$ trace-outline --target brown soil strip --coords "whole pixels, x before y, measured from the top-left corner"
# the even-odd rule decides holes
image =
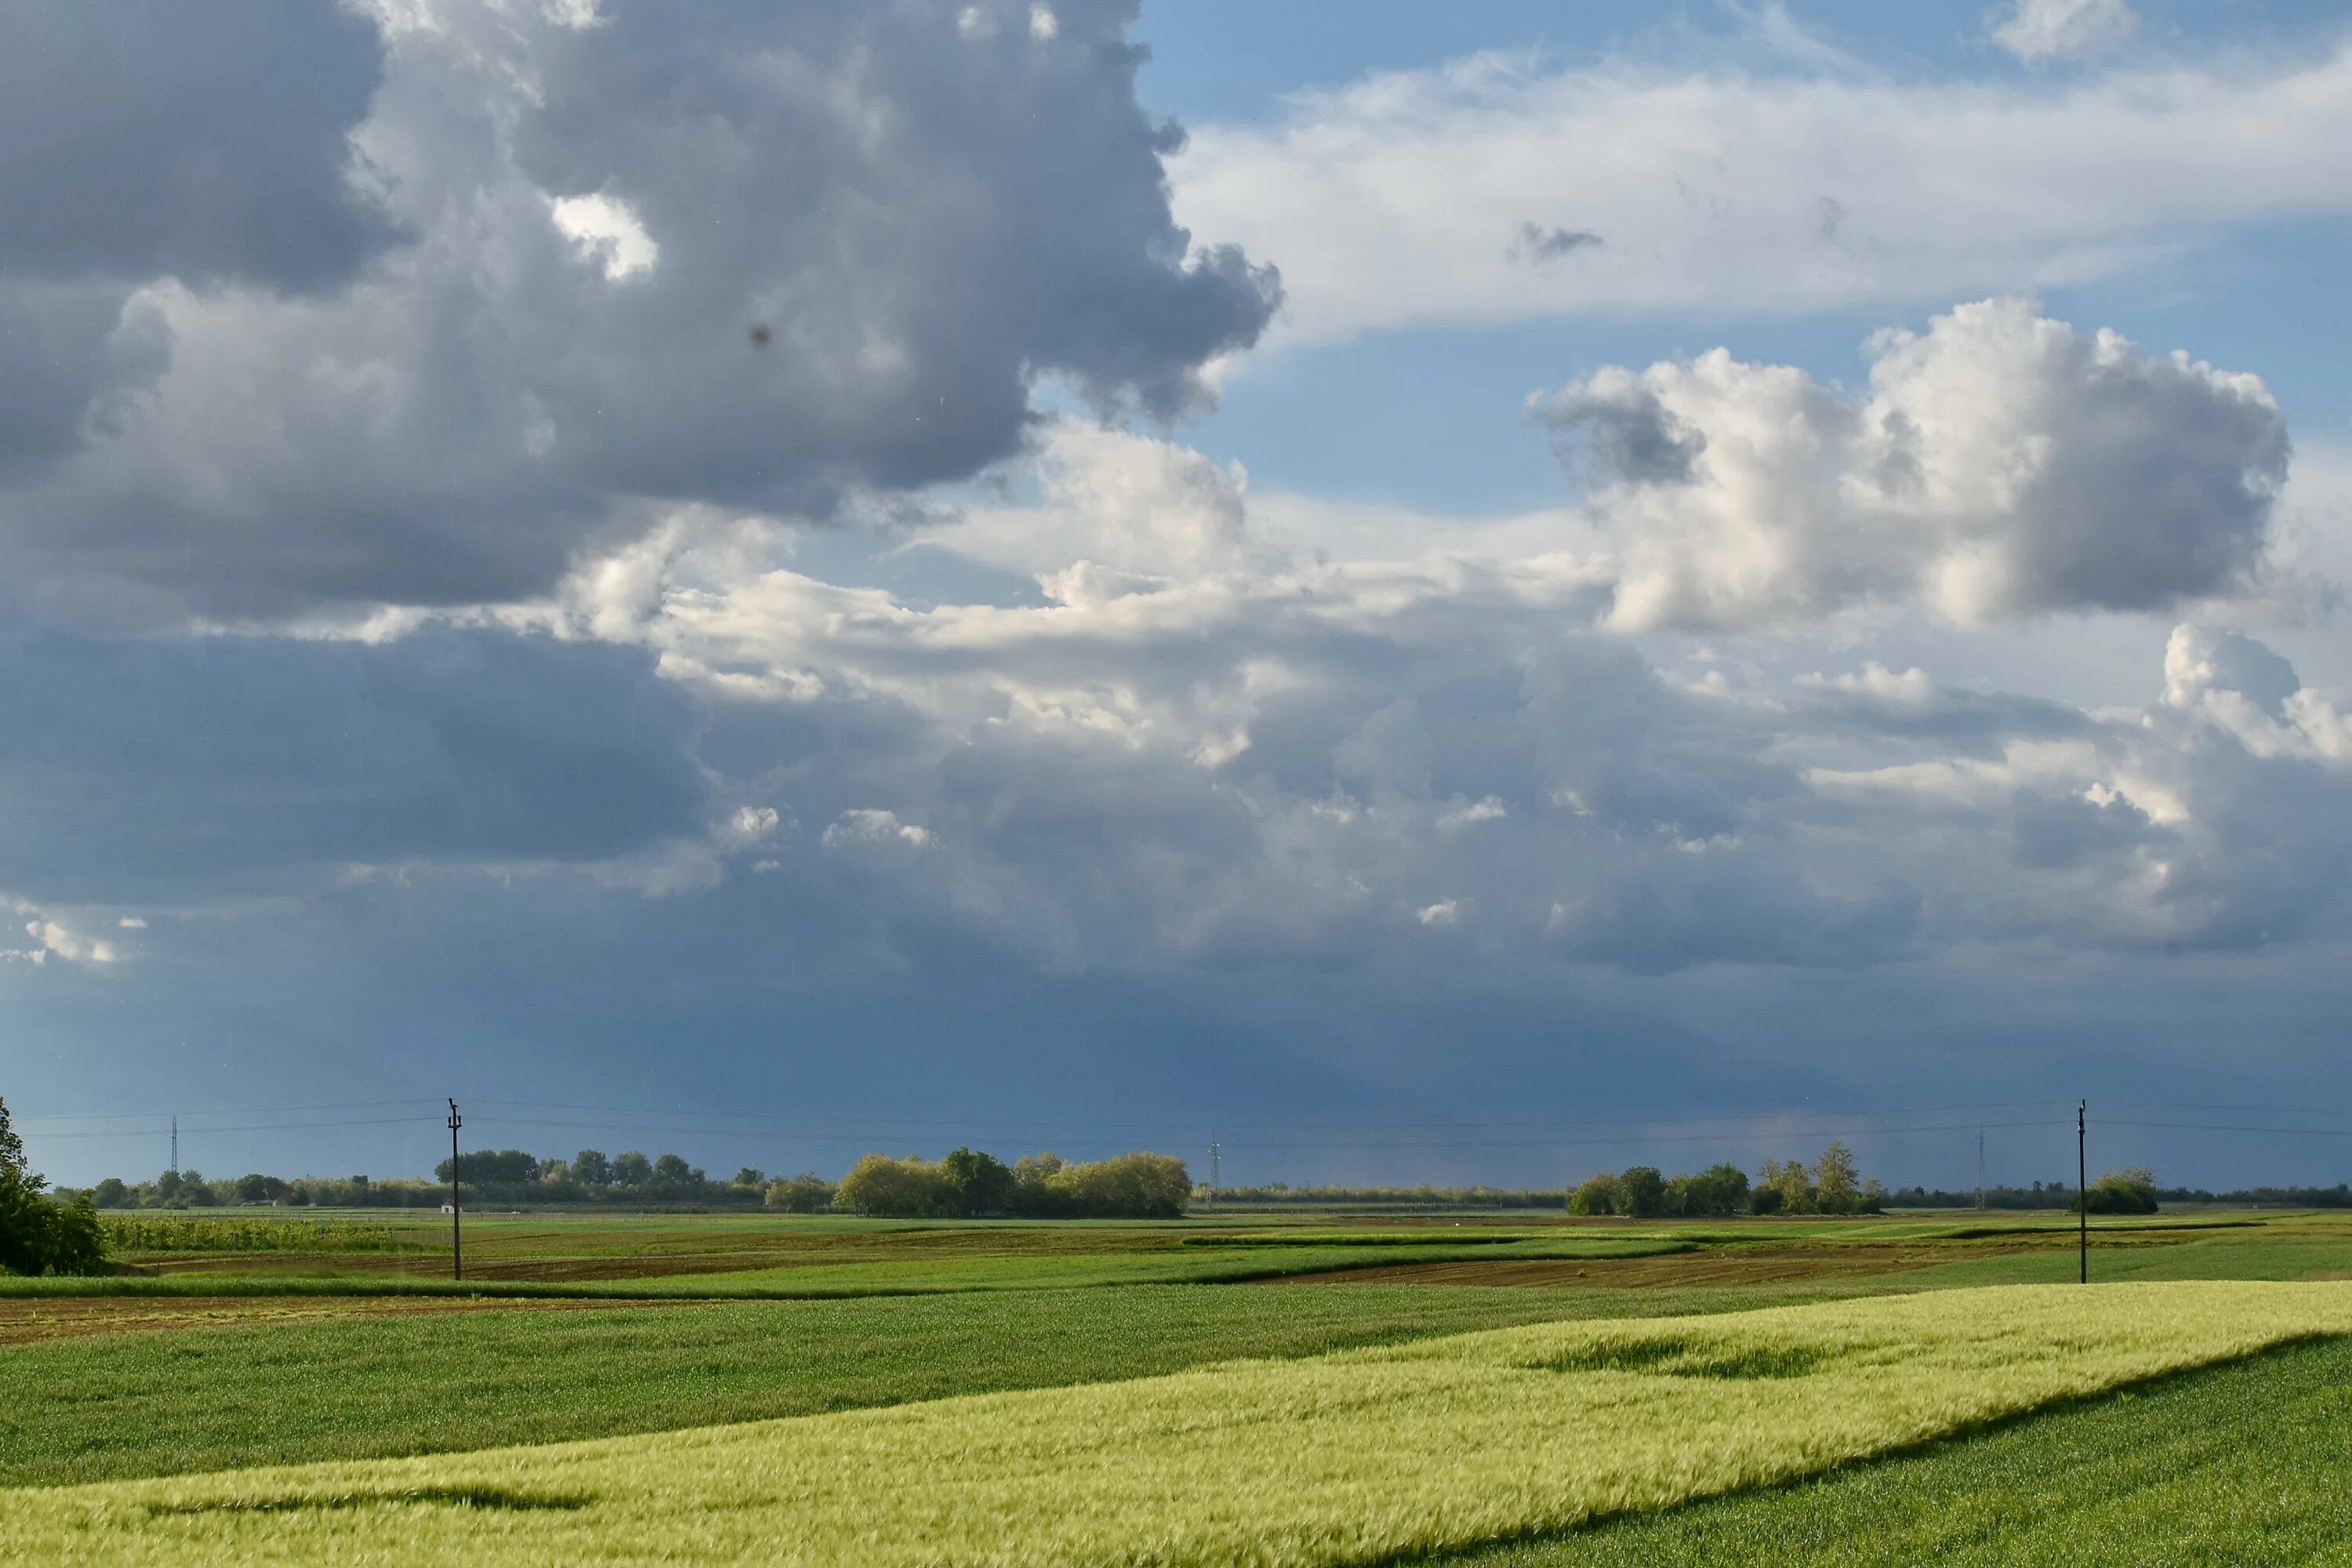
[[[1789,1282],[1895,1272],[2021,1250],[2010,1247],[1742,1247],[1639,1258],[1544,1260],[1479,1260],[1382,1267],[1285,1277],[1267,1284],[1328,1283],[1407,1283],[1529,1287],[1644,1288]]]
[[[499,1311],[602,1310],[689,1304],[677,1300],[537,1300],[352,1297],[289,1298],[188,1297],[184,1298],[84,1298],[0,1300],[0,1346],[47,1339],[158,1331],[257,1326],[327,1318]]]

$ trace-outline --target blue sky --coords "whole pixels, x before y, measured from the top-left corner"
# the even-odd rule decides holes
[[[1226,1179],[1562,1183],[1595,1167],[1806,1155],[1841,1133],[1891,1183],[1972,1181],[1979,1125],[2000,1180],[2060,1175],[2073,1100],[2095,1103],[2095,1160],[2205,1184],[2346,1175],[2343,1051],[2352,861],[2352,378],[2336,346],[2352,186],[2352,35],[2328,5],[2048,0],[1960,5],[1318,6],[1100,1],[698,9],[690,27],[646,5],[319,4],[268,32],[99,2],[52,15],[1,68],[0,300],[0,1085],[40,1167],[66,1182],[159,1170],[170,1116],[205,1173],[424,1170],[449,1094],[487,1142],[678,1152],[711,1168],[840,1169],[862,1151],[1225,1149]]]

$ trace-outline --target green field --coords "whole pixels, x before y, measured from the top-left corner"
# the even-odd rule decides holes
[[[1284,1361],[1236,1361],[1166,1376],[976,1395],[807,1417],[422,1458],[253,1469],[215,1476],[16,1492],[0,1517],[0,1552],[26,1561],[531,1563],[1356,1563],[1544,1530],[1795,1478],[2050,1405],[2315,1335],[2352,1333],[2352,1291],[2335,1285],[2202,1282],[2056,1291],[2030,1287],[1927,1293],[1699,1317],[1538,1324]]]
[[[2163,1215],[2094,1227],[2093,1291],[2075,1289],[2074,1226],[2059,1216],[1901,1215],[1870,1220],[1577,1223],[1538,1214],[1443,1220],[1301,1215],[1104,1224],[900,1223],[756,1215],[468,1216],[468,1279],[449,1283],[439,1216],[273,1216],[265,1210],[162,1226],[118,1277],[0,1284],[0,1560],[119,1562],[359,1560],[396,1537],[407,1561],[644,1561],[646,1542],[713,1560],[1371,1563],[1467,1550],[1475,1563],[2070,1560],[2069,1520],[2096,1510],[2134,1560],[2284,1561],[2317,1543],[2352,1405],[2345,1341],[2259,1352],[2279,1342],[2351,1332],[2351,1215]],[[2085,1443],[2080,1476],[2050,1458],[2059,1441]],[[1010,1500],[1052,1494],[1050,1521]],[[2270,1508],[2260,1530],[2210,1524]],[[2270,1426],[2248,1414],[2263,1400],[2290,1413]]]
[[[1814,1479],[1621,1520],[1597,1528],[1421,1561],[1454,1568],[1691,1568],[1724,1563],[1972,1565],[2339,1562],[2347,1556],[2345,1486],[2352,1468],[2352,1341],[2335,1339],[2284,1347],[2240,1363],[2198,1371]]]

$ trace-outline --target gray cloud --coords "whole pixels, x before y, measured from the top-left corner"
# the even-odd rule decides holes
[[[1559,259],[1588,248],[1598,247],[1604,243],[1602,237],[1591,231],[1541,226],[1530,220],[1520,224],[1507,250],[1511,259],[1534,263],[1541,263]]]
[[[1642,485],[1689,483],[1707,446],[1705,433],[1668,409],[1656,391],[1619,371],[1604,371],[1582,382],[1531,402],[1530,411],[1537,423],[1550,432],[1562,462],[1589,473],[1595,482]]]
[[[640,652],[498,633],[431,630],[381,646],[243,639],[96,641],[60,635],[0,644],[0,730],[14,737],[0,773],[0,888],[27,898],[81,904],[152,898],[205,902],[251,893],[311,893],[352,865],[602,860],[700,830],[709,790],[692,752],[699,705],[674,683],[656,679]]]
[[[396,236],[386,214],[363,192],[348,138],[368,110],[383,72],[377,29],[355,8],[320,0],[265,0],[231,6],[188,5],[167,0],[0,0],[0,148],[1,279],[108,279],[133,283],[169,275],[194,284],[230,280],[304,292],[336,286]]]
[[[20,445],[72,446],[0,499],[0,522],[19,597],[49,613],[120,623],[294,616],[321,606],[509,600],[548,588],[575,554],[642,531],[652,508],[683,502],[824,515],[848,495],[958,479],[1020,448],[1039,377],[1065,377],[1096,404],[1172,416],[1206,397],[1200,365],[1255,341],[1279,298],[1275,276],[1226,247],[1196,248],[1171,219],[1160,162],[1179,136],[1136,106],[1130,4],[1066,4],[1051,37],[1032,32],[1026,6],[710,6],[687,29],[660,7],[621,4],[584,28],[539,12],[452,5],[425,26],[393,25],[373,106],[352,137],[389,220],[412,236],[323,295],[288,296],[338,274],[262,236],[256,269],[165,274],[176,254],[238,259],[164,207],[150,241],[117,248],[151,277],[108,325],[103,355],[63,353],[40,390],[19,393]],[[328,44],[292,35],[258,56],[341,61],[344,33]],[[61,179],[73,142],[33,141],[35,174]],[[276,217],[289,233],[309,233],[299,200]],[[322,240],[304,256],[352,258]]]

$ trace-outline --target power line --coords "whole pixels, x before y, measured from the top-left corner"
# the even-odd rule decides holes
[[[1517,1121],[1290,1122],[1223,1123],[1228,1131],[1408,1132],[1424,1131],[1492,1131],[1580,1126],[1700,1126],[1793,1118],[1870,1117],[1958,1114],[2025,1106],[2062,1107],[2063,1101],[2048,1098],[2017,1101],[1911,1107],[1862,1107],[1845,1110],[1780,1108],[1700,1116],[1634,1115],[1601,1118],[1544,1118]],[[1082,1125],[1097,1129],[1167,1131],[1197,1127],[1197,1120],[1177,1119],[1150,1121],[1099,1121],[1088,1119],[940,1117],[919,1118],[882,1115],[817,1116],[758,1110],[629,1106],[509,1100],[483,1098],[477,1104],[534,1110],[583,1111],[609,1114],[860,1126],[1058,1129]]]
[[[156,1111],[55,1114],[30,1116],[17,1119],[25,1124],[67,1121],[151,1120],[170,1115],[184,1115],[192,1118],[212,1116],[242,1116],[378,1108],[383,1106],[430,1103],[425,1097],[409,1097],[402,1099],[299,1106],[237,1108],[178,1112]],[[235,1129],[208,1129],[212,1131],[231,1131]]]
[[[2352,1129],[2299,1128],[2127,1121],[2105,1118],[2102,1125],[2229,1132],[2243,1132],[2282,1135],[2299,1135],[2352,1137]]]
[[[299,1122],[287,1122],[190,1129],[193,1132],[217,1133],[288,1131],[367,1126],[400,1125],[433,1121],[431,1117],[394,1118]],[[94,1139],[129,1139],[159,1135],[166,1131],[163,1126],[89,1131],[52,1132],[40,1134],[44,1141]]]

